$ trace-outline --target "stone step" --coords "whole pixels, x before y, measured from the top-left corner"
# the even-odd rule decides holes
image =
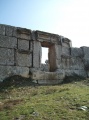
[[[32,74],[32,78],[33,82],[40,84],[48,84],[46,85],[53,84],[58,84],[62,82],[65,76],[64,72],[63,71],[57,72],[48,72],[36,71],[38,72],[33,72]]]

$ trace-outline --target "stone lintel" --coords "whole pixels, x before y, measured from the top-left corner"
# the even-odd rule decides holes
[[[50,43],[59,44],[61,44],[60,36],[56,34],[49,33],[41,31],[36,31],[36,34],[37,40],[41,42],[46,41]]]

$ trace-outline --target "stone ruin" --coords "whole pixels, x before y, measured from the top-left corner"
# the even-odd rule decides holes
[[[89,77],[89,47],[72,48],[71,40],[69,40],[69,39],[59,35],[45,32],[41,31],[33,31],[29,29],[23,28],[0,24],[0,81],[2,81],[6,78],[11,77],[9,76],[19,75],[23,77],[30,78],[32,78],[33,81],[38,83],[41,84],[57,84],[61,82],[65,77],[66,76],[79,75],[77,76]],[[43,69],[42,65],[41,65],[42,47],[46,47],[49,49],[48,56],[48,65],[47,71]]]

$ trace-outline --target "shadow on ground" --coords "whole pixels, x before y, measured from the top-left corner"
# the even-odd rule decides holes
[[[36,83],[35,84],[31,78],[27,78],[16,75],[13,76],[9,77],[3,80],[5,81],[1,82],[0,83],[0,90],[5,89],[6,87],[6,89],[10,87],[20,87],[31,86],[35,87],[33,86],[41,86],[40,84]],[[76,75],[72,75],[74,76],[65,76],[64,80],[60,83],[60,85],[69,83],[73,82],[82,81],[86,81],[86,78]],[[85,84],[89,84],[89,79],[87,79],[87,83]],[[43,86],[45,85],[41,85]]]

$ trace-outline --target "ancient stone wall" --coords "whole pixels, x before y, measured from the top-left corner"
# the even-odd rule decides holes
[[[25,77],[29,77],[29,67],[32,67],[32,53],[30,49],[31,49],[31,40],[32,42],[31,35],[31,30],[29,30],[21,28],[14,27],[6,25],[0,25],[0,81],[1,81],[7,77],[15,75],[21,75]]]
[[[29,29],[17,27],[15,27],[7,25],[2,25],[1,23],[0,28],[0,81],[2,81],[6,78],[10,76],[16,75],[20,75],[24,77],[33,77],[31,78],[35,81],[40,79],[41,83],[46,83],[48,79],[49,82],[58,83],[67,75],[68,76],[75,74],[86,77],[89,77],[89,47],[74,48],[71,46],[71,42],[69,39],[62,36],[50,33],[39,31],[33,31]],[[48,66],[46,65],[41,65],[41,57],[42,53],[41,49],[42,47],[46,47],[49,49],[48,58]],[[45,68],[43,69],[42,66],[47,68]]]

